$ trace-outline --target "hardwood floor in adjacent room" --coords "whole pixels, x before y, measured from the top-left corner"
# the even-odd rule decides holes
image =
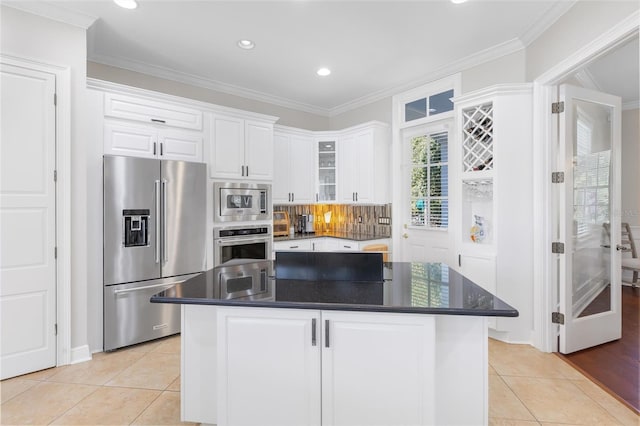
[[[622,339],[570,354],[560,356],[565,360],[596,382],[640,413],[640,288],[633,288],[629,286],[622,286]]]

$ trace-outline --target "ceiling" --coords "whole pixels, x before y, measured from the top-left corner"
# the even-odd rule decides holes
[[[640,46],[638,34],[625,43],[619,46],[587,65],[576,73],[575,78],[585,87],[603,92],[620,96],[623,108],[640,108],[639,102],[640,92]]]
[[[49,15],[71,14],[93,23],[88,30],[88,60],[309,112],[330,116],[385,97],[523,48],[530,43],[573,5],[575,1],[555,0],[471,0],[460,5],[446,0],[381,1],[299,0],[295,1],[139,0],[136,10],[121,9],[111,0],[74,1],[62,0],[32,2],[24,0],[19,5],[36,4]],[[245,51],[236,46],[239,39],[249,39],[255,42],[255,49]],[[332,75],[320,78],[315,72],[321,67],[330,67]],[[599,71],[594,68],[592,75],[596,79]]]

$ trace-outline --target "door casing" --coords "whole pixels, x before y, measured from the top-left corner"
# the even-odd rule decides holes
[[[551,112],[551,103],[556,101],[557,85],[569,75],[598,57],[616,48],[621,44],[638,35],[640,18],[638,10],[607,32],[565,59],[534,80],[534,115],[533,119],[534,139],[533,162],[534,176],[533,199],[535,208],[533,224],[534,246],[533,272],[534,276],[534,316],[533,345],[541,351],[550,352],[558,351],[557,337],[557,326],[551,322],[551,316],[558,304],[557,269],[551,247],[554,233],[553,202],[554,192],[550,177],[555,168],[558,151],[556,144],[557,122]]]

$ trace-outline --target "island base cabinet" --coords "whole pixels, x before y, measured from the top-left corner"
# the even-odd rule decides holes
[[[311,310],[279,309],[253,309],[217,307],[218,367],[218,413],[217,426],[235,425],[290,426],[320,425],[320,342],[315,328],[319,324],[320,312]]]
[[[322,385],[322,425],[434,425],[434,406],[435,320],[433,316],[394,314],[377,314],[353,312],[323,312]]]
[[[182,420],[221,426],[242,425],[486,425],[488,418],[488,345],[487,318],[468,316],[247,307],[183,305],[181,376]]]

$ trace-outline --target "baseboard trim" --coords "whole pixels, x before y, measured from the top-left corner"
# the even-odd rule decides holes
[[[88,345],[83,345],[75,348],[71,348],[70,359],[70,364],[74,364],[92,360],[92,356]]]

